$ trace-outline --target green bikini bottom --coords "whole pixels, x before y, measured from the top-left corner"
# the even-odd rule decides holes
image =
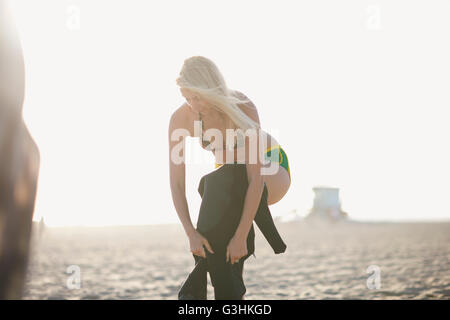
[[[275,162],[279,162],[280,166],[286,169],[289,175],[289,178],[291,178],[289,166],[288,159],[287,155],[280,145],[276,145],[278,146],[271,147],[266,150],[265,157],[266,159]],[[278,153],[278,158],[277,156]]]
[[[265,155],[265,159],[270,161],[277,162],[281,165],[280,166],[286,169],[289,175],[289,178],[291,178],[289,166],[288,159],[287,155],[280,145],[270,147],[266,149]],[[215,168],[219,168],[222,164],[215,163]]]

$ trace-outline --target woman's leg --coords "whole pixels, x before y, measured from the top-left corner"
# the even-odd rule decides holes
[[[243,269],[245,261],[246,260],[242,261],[242,263],[239,262],[240,276],[243,280]],[[245,293],[244,293],[241,298],[240,300],[245,300],[244,295],[245,297]]]
[[[246,290],[243,278],[243,266],[246,260],[250,255],[245,256],[240,259],[239,262],[232,264],[230,262],[226,262],[225,252],[221,251],[219,255],[215,255],[219,252],[215,252],[215,254],[211,254],[207,253],[207,259],[208,269],[214,289],[215,300],[242,300]]]
[[[205,258],[193,255],[195,262],[195,266],[186,279],[183,283],[181,287],[178,292],[178,300],[207,300],[207,266]]]
[[[244,204],[248,184],[245,165],[238,164],[234,165],[225,165],[202,179],[199,191],[202,196],[202,201],[197,225],[197,229],[208,241],[214,251],[214,255],[205,249],[207,267],[214,290],[215,300],[240,300],[245,293],[246,289],[242,277],[242,265],[245,259],[254,252],[254,231],[253,224],[247,238],[247,247],[249,254],[241,258],[240,262],[233,264],[226,261],[226,249],[230,240],[233,236],[239,224]]]

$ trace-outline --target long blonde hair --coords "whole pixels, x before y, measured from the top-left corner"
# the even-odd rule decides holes
[[[260,125],[254,121],[241,110],[238,104],[243,104],[252,102],[245,98],[240,98],[232,95],[233,91],[228,88],[223,76],[214,62],[207,58],[202,56],[193,56],[185,59],[181,70],[179,76],[176,80],[177,85],[181,88],[187,89],[199,94],[204,99],[211,103],[216,110],[223,113],[228,116],[231,120],[238,128],[243,130],[252,129],[259,129]]]

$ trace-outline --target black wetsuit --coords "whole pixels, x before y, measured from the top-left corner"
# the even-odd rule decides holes
[[[226,262],[226,247],[233,236],[239,224],[243,209],[248,183],[246,165],[235,162],[223,165],[219,168],[202,177],[199,184],[198,191],[202,199],[196,230],[206,238],[214,251],[213,255],[204,247],[206,258],[193,255],[196,265],[182,285],[178,293],[178,299],[183,300],[193,299],[198,300],[206,299],[207,293],[207,272],[209,272],[216,300],[228,299],[239,300],[245,294],[246,290],[242,277],[243,263],[250,255],[254,254],[255,248],[254,240],[255,236],[253,223],[247,238],[247,246],[248,254],[235,263]],[[285,252],[286,246],[276,228],[267,203],[267,188],[264,184],[264,190],[262,194],[260,204],[254,220],[276,254]]]

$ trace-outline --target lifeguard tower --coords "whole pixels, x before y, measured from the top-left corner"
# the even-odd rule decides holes
[[[309,220],[312,219],[316,220],[333,221],[331,222],[348,219],[348,214],[341,209],[341,203],[339,197],[339,188],[327,187],[318,186],[313,188],[315,195],[313,206],[310,210],[309,214],[305,218]]]

